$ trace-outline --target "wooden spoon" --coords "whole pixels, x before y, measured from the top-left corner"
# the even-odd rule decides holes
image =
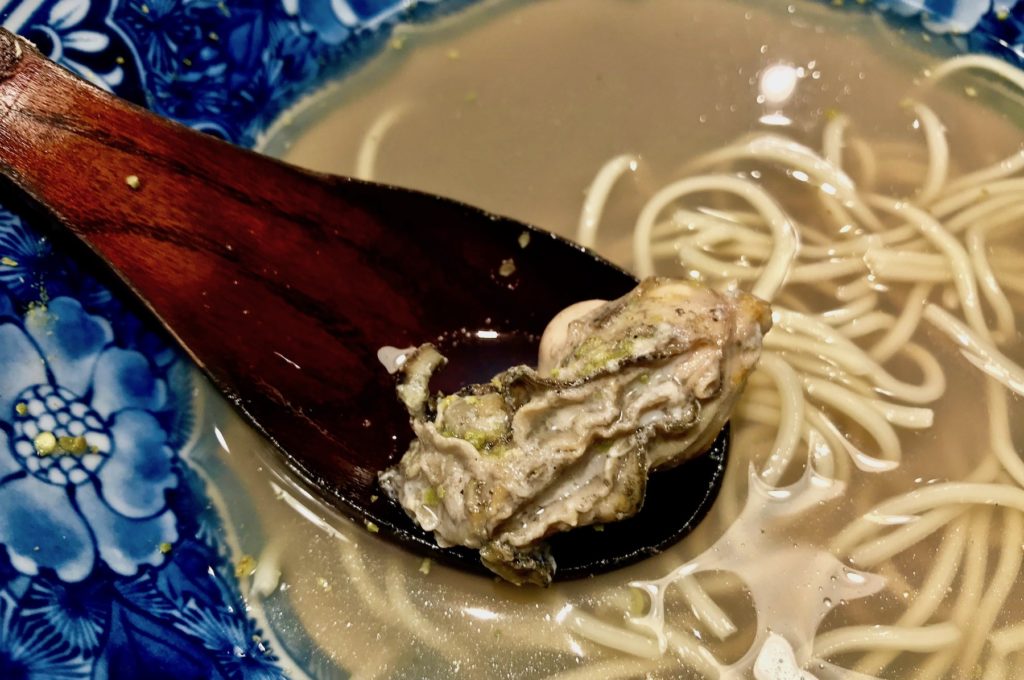
[[[482,380],[514,362],[535,362],[536,338],[550,318],[565,306],[584,299],[618,297],[636,285],[632,276],[585,250],[551,234],[456,202],[409,190],[304,171],[172,123],[91,86],[45,58],[26,41],[0,29],[0,172],[109,264],[152,311],[227,397],[283,454],[289,468],[324,499],[370,527],[441,560],[479,571],[475,551],[441,549],[380,491],[376,474],[400,457],[411,437],[407,416],[394,395],[394,382],[375,357],[378,348],[439,341],[452,359],[447,388],[467,379]],[[655,477],[642,514],[605,532],[601,538],[564,536],[554,548],[561,578],[581,576],[640,559],[685,535],[708,509],[721,480],[726,443],[724,434],[712,454]]]

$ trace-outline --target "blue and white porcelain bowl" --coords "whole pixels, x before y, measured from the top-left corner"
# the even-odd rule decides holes
[[[294,676],[345,677],[345,672],[298,630],[287,605],[269,611],[240,587],[241,576],[249,586],[244,529],[224,527],[225,497],[237,516],[257,512],[205,449],[215,447],[191,365],[160,331],[134,316],[126,304],[19,215],[0,208],[0,678],[225,678]],[[331,78],[348,73],[385,45],[396,23],[426,21],[472,4],[460,0],[21,0],[3,4],[3,26],[32,40],[44,54],[98,86],[142,105],[157,113],[244,146],[254,146],[284,110]],[[946,35],[962,50],[990,52],[1017,65],[1024,54],[1024,3],[990,0],[878,0],[876,6],[905,27]],[[85,434],[94,450],[78,457],[41,456],[33,443],[40,431],[73,437]]]

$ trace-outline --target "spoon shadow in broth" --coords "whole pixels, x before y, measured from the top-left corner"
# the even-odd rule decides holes
[[[485,574],[475,550],[441,547],[380,490],[378,474],[398,460],[411,438],[408,414],[394,396],[394,380],[377,361],[377,348],[436,342],[451,358],[449,373],[438,377],[442,388],[490,378],[496,371],[515,363],[535,363],[537,340],[551,317],[582,299],[619,297],[637,285],[634,277],[590,252],[550,233],[448,199],[409,190],[305,171],[240,148],[166,120],[93,87],[39,54],[29,43],[0,28],[0,173],[109,265],[243,415],[282,452],[284,462],[302,484],[367,527],[446,564]],[[643,559],[685,536],[707,512],[721,484],[729,440],[724,429],[707,454],[651,478],[643,508],[635,517],[607,527],[598,542],[584,529],[551,540],[559,580],[587,576]]]

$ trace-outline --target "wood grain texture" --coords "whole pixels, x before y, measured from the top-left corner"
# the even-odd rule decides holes
[[[413,433],[394,393],[394,382],[375,357],[383,345],[405,347],[483,328],[507,337],[505,364],[536,352],[524,338],[535,337],[560,309],[583,299],[620,297],[637,283],[631,276],[579,247],[543,231],[450,200],[403,189],[307,172],[222,142],[160,118],[97,89],[43,58],[34,48],[0,28],[0,172],[108,263],[234,404],[281,451],[288,466],[308,488],[357,520],[374,522],[383,534],[459,567],[482,570],[474,550],[441,549],[394,504],[383,498],[376,476],[404,451]],[[710,454],[654,476],[641,514],[607,528],[598,543],[589,532],[571,532],[552,541],[560,578],[582,577],[644,558],[686,535],[710,508],[722,480],[729,435],[722,433]],[[505,365],[481,368],[478,354],[462,345],[457,368],[438,378],[452,382],[485,379]],[[510,277],[498,273],[508,258],[516,265]]]
[[[237,407],[284,452],[289,466],[340,508],[428,551],[437,547],[391,505],[371,498],[380,494],[375,475],[406,447],[412,432],[394,394],[394,384],[375,357],[378,347],[416,345],[462,327],[539,332],[554,313],[579,299],[619,296],[634,285],[632,277],[559,238],[458,203],[411,191],[307,172],[194,132],[98,90],[42,57],[29,45],[3,31],[0,42],[0,170],[115,268]],[[517,271],[507,278],[497,274],[503,260],[512,257]],[[517,241],[524,230],[532,234],[524,249]]]

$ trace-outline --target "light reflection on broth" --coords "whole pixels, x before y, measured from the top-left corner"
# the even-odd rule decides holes
[[[756,289],[785,309],[734,422],[733,453],[721,497],[696,533],[663,555],[625,570],[544,590],[518,589],[431,565],[328,513],[282,480],[274,489],[243,452],[266,447],[223,408],[213,413],[233,453],[225,458],[252,496],[269,543],[242,546],[261,559],[270,619],[287,603],[325,654],[360,677],[629,677],[748,676],[758,653],[767,662],[791,649],[817,677],[840,677],[842,667],[887,677],[961,677],[979,669],[1007,678],[1024,666],[1024,589],[1020,584],[1024,466],[1013,449],[1020,400],[969,362],[945,333],[963,336],[948,320],[970,327],[1013,361],[1022,359],[1016,327],[1024,284],[1017,272],[1020,186],[989,195],[971,186],[998,178],[969,176],[1020,149],[1010,85],[963,71],[932,87],[914,81],[941,57],[859,12],[836,14],[815,4],[658,0],[553,0],[541,3],[497,2],[421,30],[303,108],[267,144],[268,150],[313,168],[374,178],[454,196],[574,237],[586,188],[594,183],[582,235],[612,259],[634,268]],[[776,201],[801,237],[787,276],[761,268],[780,247],[764,215]],[[646,202],[674,181],[708,175],[687,197],[673,198],[633,235]],[[953,277],[961,253],[974,269],[988,261],[1005,306],[982,271],[967,289]],[[932,231],[918,204],[936,214],[959,247]],[[1011,386],[1014,378],[996,363],[975,360]],[[938,124],[948,140],[948,174],[935,169],[943,155]],[[277,563],[284,591],[265,576]],[[605,162],[617,158],[603,181],[593,181]],[[1007,217],[1007,226],[971,228]],[[963,300],[979,298],[980,317]],[[838,165],[858,184],[847,188]]]

